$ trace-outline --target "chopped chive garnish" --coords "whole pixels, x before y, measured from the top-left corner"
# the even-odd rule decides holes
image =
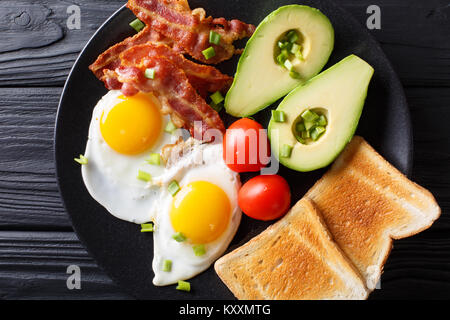
[[[133,20],[130,24],[129,24],[132,28],[136,30],[136,32],[140,32],[145,26],[145,24],[140,20],[138,19]]]
[[[311,130],[310,134],[313,141],[317,141],[318,139],[326,130],[324,127],[318,126],[320,127],[315,127],[315,128]]]
[[[210,31],[209,40],[210,43],[212,44],[219,45],[220,43],[221,36],[217,33],[213,31]]]
[[[319,126],[323,126],[322,127],[327,125],[327,121],[325,116],[324,115],[320,115],[319,119],[318,119],[317,123]]]
[[[290,158],[291,156],[293,147],[289,145],[285,145],[287,144],[283,145],[281,149],[280,156],[284,158]]]
[[[282,51],[277,57],[277,61],[280,65],[284,65],[285,61],[288,59],[288,55],[286,51]]]
[[[172,240],[173,239],[178,242],[182,242],[186,241],[186,237],[180,232],[177,233],[172,236]]]
[[[177,128],[173,123],[172,121],[169,121],[165,128],[165,132],[172,134],[177,130]]]
[[[164,260],[163,263],[162,271],[165,272],[170,272],[172,269],[172,261],[170,260]]]
[[[316,141],[326,132],[326,127],[328,123],[326,116],[319,111],[316,112],[309,109],[303,112],[300,116],[300,120],[295,125],[295,130],[294,135],[298,141],[303,144],[307,144],[307,142]]]
[[[220,91],[218,91],[216,92],[210,96],[211,99],[213,103],[217,105],[218,104],[224,101],[224,98]]]
[[[190,292],[191,288],[190,284],[189,282],[180,280],[179,282],[178,280],[178,284],[176,288],[176,289],[182,291]]]
[[[293,54],[295,54],[301,50],[301,46],[295,43],[294,43],[291,48],[290,52]]]
[[[275,122],[282,123],[286,121],[286,117],[284,111],[272,110],[272,116]]]
[[[149,68],[145,70],[145,77],[149,79],[154,79],[155,77],[155,69],[151,68]]]
[[[325,127],[319,126],[315,128],[315,131],[319,133],[320,134],[324,133],[326,131]]]
[[[310,131],[306,130],[307,131],[304,131],[300,134],[302,134],[302,138],[305,139],[311,138],[310,137]]]
[[[299,73],[294,70],[291,70],[289,74],[291,78],[296,79],[300,79],[301,77]]]
[[[161,163],[161,158],[160,154],[156,153],[152,153],[147,161],[148,164],[159,166]]]
[[[223,108],[223,105],[221,104],[216,104],[213,102],[211,102],[210,105],[216,112],[220,112]]]
[[[303,61],[304,59],[303,55],[302,55],[301,51],[299,51],[295,53],[296,58]]]
[[[87,165],[88,163],[88,159],[82,155],[80,154],[79,158],[75,158],[74,160],[78,163],[82,165]]]
[[[306,129],[304,123],[299,122],[298,124],[297,122],[296,129],[299,133],[300,132],[305,131]]]
[[[168,191],[170,192],[172,196],[174,196],[180,191],[180,187],[177,181],[175,181],[175,180],[171,182],[168,187]]]
[[[319,133],[315,130],[316,128],[312,130],[311,131],[310,135],[312,140],[315,141],[317,141],[319,137]]]
[[[293,66],[290,60],[285,60],[284,65],[285,68],[290,71],[293,69]]]
[[[193,249],[196,256],[203,256],[206,252],[205,246],[203,245],[197,245],[193,246]]]
[[[313,122],[305,121],[304,123],[306,131],[307,130],[308,130],[312,129],[315,125],[315,123]]]
[[[141,224],[141,232],[144,233],[150,232],[154,232],[154,228],[153,224],[149,223],[150,224]]]
[[[138,179],[146,182],[150,182],[152,179],[152,178],[151,174],[148,173],[144,171],[140,170],[138,171],[138,175],[137,177]]]
[[[310,110],[306,110],[301,116],[305,121],[306,122],[315,122],[318,118],[319,120],[319,115],[316,113]]]
[[[206,60],[208,60],[212,58],[216,55],[214,47],[210,47],[202,51],[202,53]]]
[[[298,41],[299,37],[298,33],[296,32],[298,31],[292,30],[288,32],[287,36],[288,40],[290,43],[294,43]]]

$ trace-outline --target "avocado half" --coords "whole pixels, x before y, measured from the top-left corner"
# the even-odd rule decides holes
[[[236,117],[243,117],[250,116],[270,105],[287,94],[296,87],[305,82],[320,72],[327,62],[334,47],[334,30],[330,20],[317,9],[301,5],[289,5],[281,7],[269,15],[260,23],[252,37],[248,41],[244,51],[240,58],[234,80],[225,100],[225,108],[228,113]],[[303,59],[294,59],[293,64],[293,69],[298,75],[296,79],[291,76],[289,71],[276,61],[277,54],[279,50],[277,44],[280,39],[291,30],[297,31],[300,37],[299,42],[302,48]]]
[[[374,72],[373,68],[365,61],[354,55],[350,55],[338,63],[291,92],[280,104],[276,110],[284,116],[283,123],[273,117],[269,123],[268,132],[273,152],[282,165],[297,171],[306,172],[325,167],[332,163],[352,138],[356,130],[364,105],[369,84]],[[326,129],[315,142],[310,139],[300,142],[297,125],[307,110],[314,110],[326,117],[326,124],[321,127]]]

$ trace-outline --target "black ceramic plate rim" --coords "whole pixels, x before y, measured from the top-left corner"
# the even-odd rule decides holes
[[[61,197],[62,204],[68,218],[79,240],[89,255],[91,257],[95,260],[95,255],[90,250],[87,242],[82,235],[77,229],[73,221],[72,216],[69,212],[64,199],[62,196],[61,181],[61,176],[59,172],[58,162],[59,159],[57,151],[59,122],[61,106],[64,101],[65,94],[68,88],[72,73],[76,70],[78,63],[86,49],[97,36],[105,26],[109,24],[114,18],[122,12],[120,11],[127,9],[125,4],[110,16],[96,31],[91,37],[81,51],[74,63],[74,64],[69,73],[61,94],[56,115],[54,134],[54,141],[53,146],[54,156],[56,175],[57,184],[59,193]],[[122,282],[112,274],[108,272],[104,269],[103,265],[97,263],[98,267],[110,277],[115,284],[119,284]],[[121,286],[127,293],[132,294],[128,289]]]
[[[128,10],[124,4],[110,16],[96,31],[88,41],[79,54],[68,76],[62,91],[57,110],[55,123],[53,148],[57,183],[59,192],[62,196],[62,190],[61,186],[62,182],[58,164],[59,158],[57,151],[58,139],[59,123],[61,107],[64,102],[64,98],[68,89],[72,75],[76,70],[79,62],[85,51],[97,37],[104,27],[108,25],[124,10]],[[404,115],[408,124],[409,129],[410,143],[408,147],[409,152],[406,156],[406,166],[404,174],[410,177],[413,163],[413,133],[409,108],[406,108]],[[402,84],[390,61],[385,55],[379,44],[368,30],[363,27],[361,27],[367,38],[369,38],[374,46],[384,55],[384,59],[387,63],[386,67],[396,83]],[[63,197],[61,196],[61,200],[66,213],[78,238],[90,256],[96,260],[96,256],[90,250],[87,242],[82,234],[77,229],[76,224],[73,223],[72,215],[70,214],[65,201]],[[126,292],[134,296],[133,290],[122,285],[122,281],[111,273],[106,270],[102,264],[98,264],[99,268],[105,272],[108,276]],[[349,13],[342,6],[335,4],[336,8],[346,13],[353,23],[360,25],[360,23]],[[403,88],[401,85],[398,93],[404,102],[405,106],[408,106]],[[332,0],[327,0],[330,2],[335,2]],[[297,3],[295,0],[293,3]]]

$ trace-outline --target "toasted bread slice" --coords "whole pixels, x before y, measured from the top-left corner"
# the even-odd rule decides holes
[[[374,289],[380,278],[384,264],[392,247],[392,239],[399,239],[414,235],[427,228],[440,216],[441,211],[432,194],[423,188],[412,182],[384,159],[361,137],[355,137],[335,162],[331,169],[315,185],[305,196],[313,200],[321,212],[326,223],[335,241],[355,265],[366,280],[366,286],[370,289]]]
[[[238,299],[251,300],[285,300],[302,299],[306,300],[327,299],[367,299],[368,292],[359,273],[334,242],[313,202],[308,199],[303,199],[297,203],[285,217],[239,248],[224,256],[215,263],[215,269],[218,275]]]

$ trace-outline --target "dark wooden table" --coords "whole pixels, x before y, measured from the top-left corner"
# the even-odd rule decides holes
[[[56,183],[53,156],[53,131],[58,102],[65,80],[79,52],[100,24],[123,4],[126,0],[47,0],[41,1],[19,0],[1,0],[0,5],[0,299],[127,299],[131,298],[115,285],[88,254],[78,240],[62,206]],[[339,0],[365,27],[368,16],[367,7],[376,3],[381,9],[381,30],[370,30],[378,40],[397,71],[405,88],[411,111],[414,130],[414,157],[413,180],[427,188],[435,195],[443,211],[442,217],[431,229],[415,237],[396,242],[382,278],[381,289],[371,294],[373,299],[400,298],[450,298],[450,2],[443,0]],[[81,290],[69,290],[66,285],[68,265],[79,265],[82,271]],[[67,19],[73,11],[67,10],[74,3],[81,9],[81,29],[68,29]]]

